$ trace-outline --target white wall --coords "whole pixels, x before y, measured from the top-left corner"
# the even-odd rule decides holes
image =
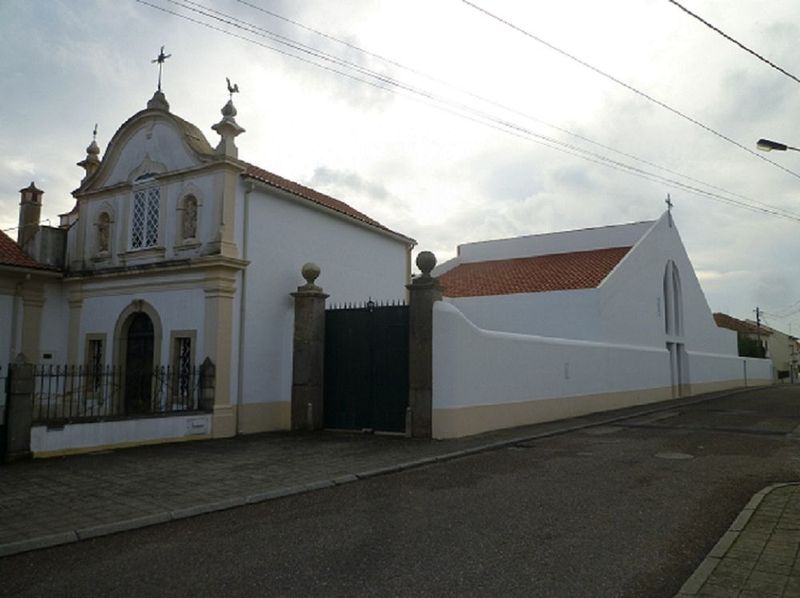
[[[666,350],[648,347],[604,344],[588,341],[571,340],[484,330],[477,327],[453,306],[439,301],[434,307],[433,378],[433,409],[518,402],[532,400],[664,387],[670,387],[668,354]]]
[[[58,282],[45,283],[45,300],[42,310],[42,314],[39,345],[39,355],[30,358],[41,364],[63,365],[67,363],[68,329],[69,313],[68,305],[60,279]],[[46,355],[52,356],[47,360]]]
[[[436,435],[437,420],[464,408],[491,407],[471,416],[471,423],[443,424],[446,436],[480,432],[498,426],[511,426],[645,402],[667,399],[673,394],[669,354],[664,345],[657,347],[563,339],[486,330],[477,327],[451,303],[436,302],[433,313],[433,393],[434,431]],[[697,386],[694,392],[740,386],[745,379],[752,384],[761,384],[770,379],[770,361],[713,353],[687,352],[688,374],[683,383]],[[517,410],[514,405],[563,398],[563,408]],[[587,396],[597,405],[584,403],[574,412],[571,407],[575,397]],[[515,420],[509,413],[522,414]],[[542,415],[545,411],[553,416],[546,418]]]
[[[763,383],[772,379],[772,371],[770,359],[760,359],[689,351],[688,353],[690,384],[703,384],[729,380],[746,380],[750,383]]]
[[[676,228],[671,225],[666,212],[618,265],[600,286],[600,316],[603,328],[603,337],[609,342],[621,342],[659,347],[668,341],[685,343],[687,350],[723,354],[733,356],[738,355],[738,349],[734,338],[716,326],[703,292]],[[679,337],[667,338],[664,325],[663,279],[666,266],[669,259],[675,263],[679,273],[682,293],[683,319],[683,334]]]
[[[156,365],[165,365],[169,363],[170,353],[170,331],[175,330],[196,330],[195,358],[197,366],[203,361],[205,305],[205,297],[201,276],[195,273],[183,273],[170,275],[155,275],[136,279],[133,289],[124,287],[125,280],[100,280],[84,284],[83,290],[86,296],[82,304],[78,346],[79,352],[78,363],[84,363],[85,340],[87,334],[106,333],[106,363],[112,364],[115,326],[122,312],[135,300],[143,300],[157,310],[162,328],[161,363]],[[181,283],[188,288],[174,288]]]
[[[278,192],[270,193],[258,189],[249,194],[246,258],[251,262],[246,271],[246,319],[244,323],[243,380],[242,403],[287,401],[291,399],[293,317],[294,303],[290,294],[305,282],[300,273],[303,263],[313,262],[320,266],[321,274],[317,282],[330,296],[326,303],[378,301],[401,300],[405,298],[408,272],[407,247],[403,242],[309,206],[307,201],[290,198]]]
[[[599,316],[599,293],[597,289],[583,289],[579,290],[512,294],[508,295],[450,298],[444,300],[455,306],[471,321],[480,328],[490,330],[565,338],[602,341],[602,335]]]
[[[13,360],[15,356],[13,353],[18,350],[19,345],[17,341],[14,337],[16,331],[13,330],[13,319],[15,298],[12,291],[9,293],[0,293],[0,322],[0,368],[2,366],[4,373],[9,362]],[[17,327],[21,321],[22,315],[21,301],[18,301],[19,306],[17,316]]]
[[[206,437],[211,434],[212,419],[210,414],[194,415],[84,423],[67,424],[61,428],[49,428],[43,425],[33,426],[31,430],[31,450],[34,455],[44,453],[75,452],[84,449],[142,444],[198,437]]]
[[[464,244],[459,246],[457,257],[438,266],[434,271],[434,275],[438,276],[462,263],[496,260],[590,250],[616,247],[631,246],[655,223],[651,221],[628,224],[526,236]]]

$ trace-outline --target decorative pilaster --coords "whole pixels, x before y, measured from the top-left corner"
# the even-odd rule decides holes
[[[215,268],[207,272],[204,291],[205,295],[205,319],[204,352],[215,366],[212,434],[214,438],[229,437],[236,435],[236,405],[231,402],[231,386],[232,364],[231,348],[233,347],[233,306],[236,289],[235,282],[235,271],[227,268]]]
[[[301,271],[306,283],[291,294],[295,302],[292,397],[291,402],[291,424],[293,430],[321,430],[324,424],[323,403],[324,356],[325,334],[325,301],[328,296],[314,283],[320,273],[320,268],[315,264],[306,262]]]

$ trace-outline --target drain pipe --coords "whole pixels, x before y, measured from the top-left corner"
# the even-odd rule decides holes
[[[246,309],[247,301],[247,266],[242,270],[241,293],[241,297],[238,348],[237,369],[237,393],[236,424],[236,434],[238,435],[242,433],[240,421],[240,415],[243,403],[243,373],[244,369],[243,364],[244,358]],[[255,188],[255,184],[249,180],[245,187],[243,211],[242,259],[247,261],[248,257],[249,209],[250,195]]]

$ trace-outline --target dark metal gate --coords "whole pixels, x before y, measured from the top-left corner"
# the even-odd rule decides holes
[[[408,333],[409,313],[407,305],[376,306],[371,302],[362,308],[331,309],[326,311],[324,369],[324,423],[326,428],[404,432],[408,397],[408,382],[409,352]]]

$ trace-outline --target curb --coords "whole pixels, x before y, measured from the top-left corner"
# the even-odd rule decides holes
[[[41,536],[0,545],[0,558],[34,550],[57,546],[174,521],[301,494],[389,474],[461,458],[522,443],[622,421],[713,400],[762,389],[770,386],[746,387],[686,401],[678,405],[664,405],[632,414],[616,416],[596,421],[571,425],[551,430],[483,444],[464,449],[421,458],[320,481],[270,490],[247,496],[236,497],[137,517],[75,530]],[[677,596],[691,596],[694,594],[680,594]],[[713,571],[713,566],[703,580]]]
[[[693,573],[683,585],[674,598],[687,598],[696,596],[713,572],[716,567],[722,560],[741,533],[765,497],[773,490],[787,486],[800,485],[800,482],[773,483],[754,494],[733,522]]]

